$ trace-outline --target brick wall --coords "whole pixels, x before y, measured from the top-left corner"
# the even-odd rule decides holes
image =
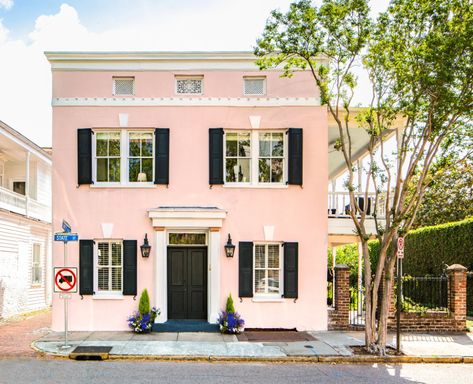
[[[448,312],[425,312],[421,313],[413,312],[401,312],[401,331],[406,332],[460,332],[465,330],[466,326],[466,268],[460,265],[456,264],[451,266],[447,269],[448,277]],[[335,291],[336,295],[335,302],[335,308],[329,310],[329,321],[328,328],[331,330],[346,330],[354,328],[350,325],[349,316],[350,295],[349,292],[349,270],[345,265],[336,266],[335,278]],[[390,293],[389,304],[388,330],[396,330],[396,305],[394,293]]]

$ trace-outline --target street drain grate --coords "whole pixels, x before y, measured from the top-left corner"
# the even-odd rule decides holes
[[[77,360],[105,360],[109,358],[109,353],[113,347],[109,346],[78,346],[69,354],[69,358]]]
[[[305,345],[304,347],[307,348],[312,349],[315,348],[311,345]]]

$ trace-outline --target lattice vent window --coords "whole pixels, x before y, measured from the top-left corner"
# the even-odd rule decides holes
[[[264,95],[266,92],[265,85],[266,79],[263,77],[247,77],[249,78],[244,78],[244,94],[247,95]]]
[[[192,77],[182,78],[176,77],[176,94],[203,94],[203,77]]]
[[[113,94],[116,95],[134,95],[134,77],[114,77],[113,80]]]

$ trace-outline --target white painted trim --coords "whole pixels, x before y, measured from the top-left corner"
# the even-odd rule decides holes
[[[188,207],[190,208],[159,208],[149,210],[149,216],[152,220],[153,227],[161,227],[172,228],[178,230],[210,228],[221,228],[226,215],[225,211],[218,209],[211,209],[207,210]]]
[[[217,106],[240,107],[275,107],[290,106],[301,107],[305,106],[312,107],[321,105],[320,98],[316,97],[240,97],[236,98],[226,97],[212,97],[194,96],[192,97],[183,95],[182,97],[126,97],[52,97],[52,107],[73,106],[175,106]]]
[[[94,296],[98,298],[110,299],[111,296],[120,298],[123,297],[123,286],[124,282],[123,275],[124,270],[123,259],[123,240],[119,239],[115,239],[105,238],[99,239],[95,238],[94,241],[94,246],[93,263],[94,265],[93,274]],[[119,291],[106,290],[99,291],[98,286],[98,244],[99,242],[115,243],[119,243],[121,246],[121,290]],[[108,268],[112,265],[110,260]]]
[[[264,301],[272,300],[277,299],[283,299],[284,287],[284,252],[282,247],[283,243],[279,241],[254,241],[253,244],[253,299],[257,301],[259,300]],[[279,245],[279,294],[271,293],[257,293],[256,290],[256,245],[265,245],[265,259],[267,262],[268,256],[268,245]],[[265,270],[268,270],[268,267],[266,266]]]
[[[211,323],[216,323],[217,321],[220,308],[220,277],[221,279],[220,270],[221,246],[221,234],[219,230],[218,232],[209,232],[208,260],[209,266],[208,271],[208,321]]]
[[[167,305],[167,258],[166,231],[155,231],[156,241],[156,250],[154,267],[155,283],[155,296],[156,300],[155,307],[160,309],[161,313],[156,320],[157,323],[164,323],[168,320]]]

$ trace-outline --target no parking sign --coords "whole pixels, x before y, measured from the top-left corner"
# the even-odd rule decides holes
[[[54,267],[54,293],[77,293],[77,267]]]

